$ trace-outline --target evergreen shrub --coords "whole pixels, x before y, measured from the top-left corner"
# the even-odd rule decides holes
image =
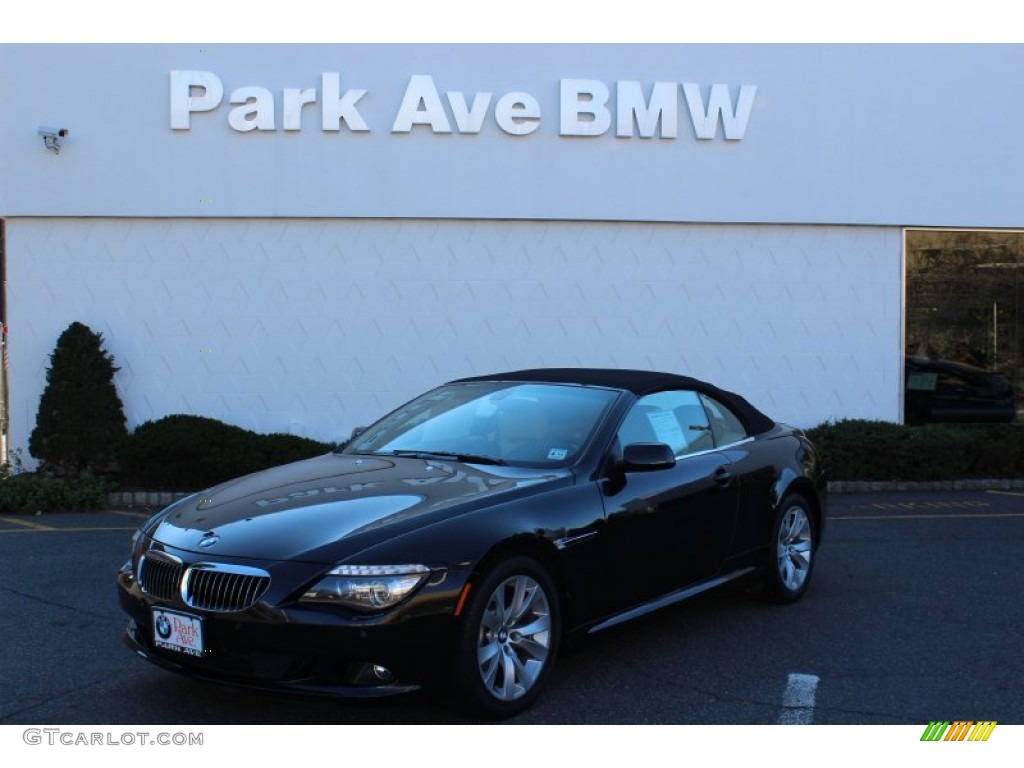
[[[127,434],[122,404],[112,380],[118,369],[114,364],[114,358],[103,350],[102,335],[94,332],[82,323],[73,322],[60,336],[50,357],[51,364],[46,373],[46,384],[40,400],[35,426],[30,436],[28,451],[41,462],[41,471],[64,476],[81,472],[104,473],[112,469],[111,463],[119,443]]]

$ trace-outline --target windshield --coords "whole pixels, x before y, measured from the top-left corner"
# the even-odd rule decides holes
[[[552,384],[528,384],[501,382],[470,382],[442,386],[404,405],[353,439],[341,452],[348,454],[402,455],[430,457],[449,457],[471,462],[528,466],[565,466],[573,462],[592,436],[618,392],[606,389]]]

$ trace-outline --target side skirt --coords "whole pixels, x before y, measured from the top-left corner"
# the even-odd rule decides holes
[[[601,631],[692,597],[750,574],[756,569],[752,567],[745,567],[674,592],[663,595],[605,619],[588,630],[588,635]]]

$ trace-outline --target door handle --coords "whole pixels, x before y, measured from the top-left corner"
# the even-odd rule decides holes
[[[734,474],[724,467],[719,467],[715,472],[713,478],[716,484],[723,488],[727,487],[732,484],[735,478]]]

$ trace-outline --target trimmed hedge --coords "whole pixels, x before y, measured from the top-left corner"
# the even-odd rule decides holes
[[[841,420],[825,423],[808,430],[807,435],[820,451],[829,480],[869,481],[940,481],[970,479],[1007,479],[1024,478],[1024,428],[1010,424],[988,425],[961,425],[933,424],[918,426],[904,426],[888,422],[864,420]]]
[[[112,482],[87,472],[83,472],[76,475],[58,478],[30,473],[6,475],[0,477],[0,513],[26,513],[31,514],[43,512],[99,510],[106,506],[106,492],[112,489]]]
[[[324,454],[332,449],[332,445],[288,434],[259,434],[206,417],[178,414],[142,424],[124,440],[118,453],[121,470],[120,480],[123,487],[183,491],[200,490],[234,478],[274,466]]]
[[[932,481],[1024,478],[1024,425],[942,425],[904,426],[887,422],[863,420],[841,420],[822,424],[806,431],[820,452],[830,481]],[[200,490],[252,472],[327,453],[333,445],[288,434],[259,434],[206,417],[174,415],[140,425],[120,446],[121,487],[182,491]],[[29,473],[9,474],[9,470],[0,474],[0,513],[29,513],[74,510],[94,510],[106,507],[105,493],[114,489],[111,481],[86,472],[61,478]]]

